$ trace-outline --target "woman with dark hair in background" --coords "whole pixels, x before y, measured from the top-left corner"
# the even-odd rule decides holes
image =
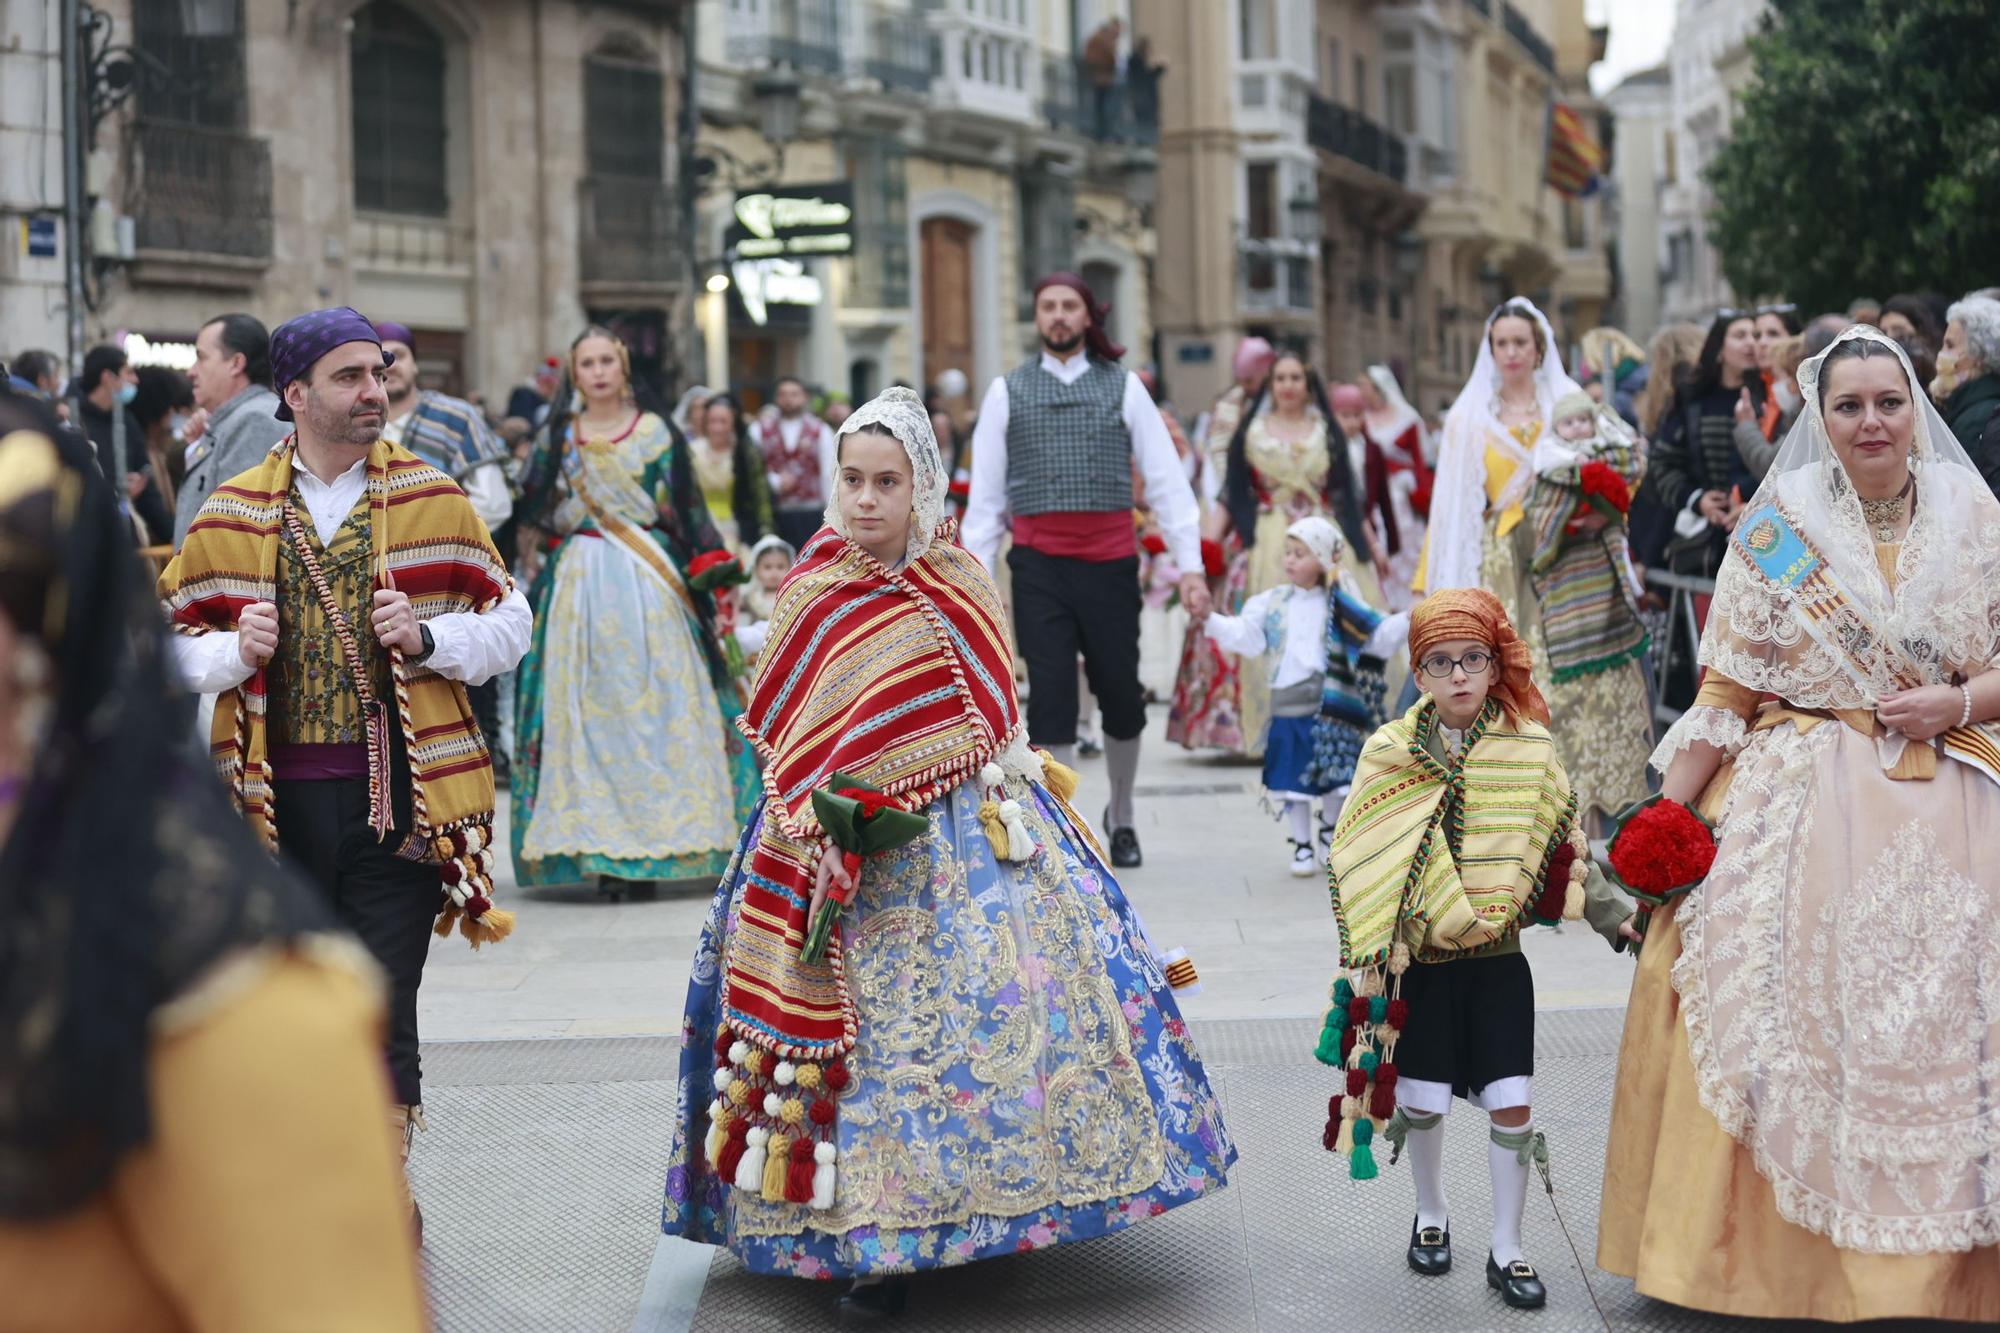
[[[1887,335],[1905,346],[1906,351],[1910,350],[1910,340],[1914,339],[1934,359],[1943,337],[1943,327],[1930,301],[1920,294],[1905,293],[1890,297],[1884,304],[1876,325]]]
[[[427,1323],[394,1148],[381,1119],[380,990],[372,967],[315,896],[270,861],[182,745],[189,704],[162,665],[163,630],[97,465],[26,398],[0,390],[0,1089],[0,1281],[7,1328],[231,1330],[309,1327],[415,1332]]]
[[[1725,308],[1712,322],[1690,380],[1677,394],[1672,408],[1662,416],[1647,475],[1662,503],[1676,515],[1675,538],[1668,551],[1669,564],[1680,572],[1711,578],[1721,560],[1736,510],[1731,494],[1740,484],[1744,497],[1754,492],[1756,484],[1735,449],[1734,428],[1740,412],[1747,410],[1752,420],[1761,418],[1766,400],[1763,378],[1759,375],[1757,321],[1750,312]]]
[[[689,453],[708,513],[725,546],[741,555],[774,527],[774,502],[762,456],[751,440],[748,419],[735,395],[721,392],[709,398],[703,412],[703,435],[690,443]]]
[[[148,366],[137,369],[138,388],[131,410],[140,423],[153,476],[169,509],[175,507],[177,490],[186,473],[185,452],[179,433],[195,407],[192,385],[185,373],[160,366]]]
[[[1204,516],[1205,553],[1234,536],[1215,605],[1226,614],[1237,614],[1248,598],[1282,583],[1285,530],[1300,518],[1315,515],[1332,519],[1347,536],[1342,568],[1357,584],[1356,596],[1371,605],[1382,605],[1379,571],[1387,571],[1386,555],[1362,517],[1360,483],[1353,470],[1349,451],[1318,374],[1300,353],[1288,349],[1277,354],[1263,385],[1245,407],[1226,452],[1219,502]],[[1187,633],[1167,736],[1189,749],[1210,748],[1261,756],[1269,713],[1268,687],[1260,671],[1239,672],[1237,660],[1194,627]]]
[[[517,881],[527,884],[572,884],[594,877],[614,896],[619,884],[709,876],[721,872],[758,792],[755,759],[731,723],[741,709],[733,667],[717,639],[714,600],[688,581],[691,560],[722,545],[706,510],[685,440],[635,396],[625,346],[614,334],[593,325],[576,340],[542,440],[529,464],[519,515],[551,535],[552,547],[529,595],[536,611],[533,642],[518,675],[511,838]]]

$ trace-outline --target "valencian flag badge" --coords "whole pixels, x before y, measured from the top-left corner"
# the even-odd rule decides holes
[[[1605,152],[1592,137],[1584,118],[1565,103],[1555,101],[1550,107],[1546,177],[1547,183],[1566,198],[1583,198],[1593,194],[1601,183],[1600,175],[1606,164]]]

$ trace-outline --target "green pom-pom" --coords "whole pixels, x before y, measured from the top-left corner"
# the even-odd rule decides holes
[[[1388,1001],[1386,995],[1376,995],[1370,999],[1370,1022],[1377,1024],[1386,1021]]]
[[[1350,1178],[1357,1181],[1376,1179],[1378,1175],[1377,1167],[1371,1150],[1368,1145],[1357,1142],[1350,1159]],[[1357,1122],[1357,1130],[1368,1121]],[[1358,1132],[1355,1138],[1359,1139]]]
[[[1358,1150],[1372,1143],[1373,1131],[1372,1120],[1365,1116],[1356,1118],[1352,1134],[1353,1142]]]
[[[1347,978],[1341,977],[1334,982],[1332,997],[1335,1006],[1344,1011],[1354,997],[1352,985]]]
[[[1345,1030],[1348,1025],[1349,1017],[1347,1008],[1337,1005],[1328,1011],[1325,1021],[1325,1030],[1333,1032],[1337,1034]]]
[[[1376,1051],[1370,1050],[1363,1053],[1359,1061],[1359,1066],[1361,1070],[1372,1078],[1380,1062],[1380,1056]]]

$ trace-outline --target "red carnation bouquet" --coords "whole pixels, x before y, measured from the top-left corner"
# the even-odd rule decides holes
[[[1203,571],[1208,578],[1222,578],[1227,572],[1226,556],[1222,543],[1213,539],[1203,538],[1200,545],[1203,567]]]
[[[830,788],[814,790],[810,795],[814,813],[840,853],[850,886],[845,889],[834,887],[811,923],[799,957],[802,962],[815,963],[823,958],[836,919],[858,890],[863,857],[900,846],[925,833],[929,826],[926,816],[897,808],[893,798],[873,786],[845,774],[834,773]]]
[[[1706,877],[1717,854],[1713,826],[1696,811],[1663,795],[1655,795],[1630,805],[1615,818],[1607,856],[1607,874],[1639,902],[1635,928],[1643,938],[1653,913],[1678,899]]]
[[[1623,477],[1609,464],[1601,461],[1591,461],[1583,464],[1579,470],[1579,482],[1585,503],[1606,517],[1616,521],[1629,515],[1632,499],[1629,487]]]
[[[748,574],[734,554],[721,548],[697,554],[687,565],[688,584],[697,592],[712,592],[718,588],[740,585],[748,581]]]

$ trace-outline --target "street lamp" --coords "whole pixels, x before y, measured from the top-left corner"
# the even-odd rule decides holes
[[[801,112],[802,86],[798,77],[789,66],[777,66],[762,72],[752,82],[752,92],[763,137],[778,149],[781,161],[783,147],[797,136]]]

